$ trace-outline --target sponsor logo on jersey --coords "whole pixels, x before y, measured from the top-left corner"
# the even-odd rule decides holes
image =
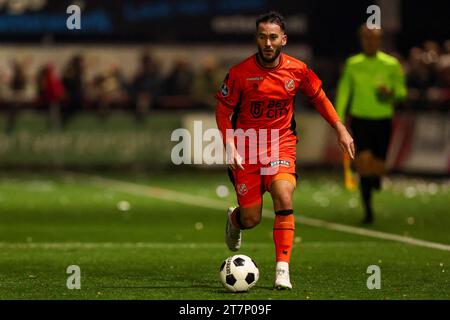
[[[279,100],[274,100],[273,99],[266,101],[250,101],[250,112],[253,118],[259,118],[264,115],[269,119],[274,119],[279,118],[285,116],[289,113],[289,105],[290,101],[289,99]]]
[[[237,189],[239,190],[237,190],[240,195],[245,195],[248,191],[248,190],[245,184],[241,184],[237,186]]]
[[[290,166],[290,162],[285,160],[276,160],[269,163],[270,167],[277,166],[275,165],[280,165],[288,167]]]
[[[293,79],[289,79],[285,81],[285,89],[288,91],[292,91],[295,87],[295,83]]]
[[[261,81],[265,78],[261,77],[250,77],[245,80],[249,81]]]
[[[264,111],[264,102],[260,101],[252,101],[250,107],[250,111],[252,115],[254,118],[258,118],[262,116]]]

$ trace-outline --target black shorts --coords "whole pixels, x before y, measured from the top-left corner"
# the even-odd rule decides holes
[[[392,126],[392,119],[371,120],[352,117],[350,125],[357,153],[367,150],[370,150],[375,157],[379,159],[385,160],[387,153],[391,136]]]

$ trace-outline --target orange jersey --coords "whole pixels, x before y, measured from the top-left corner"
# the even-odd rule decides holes
[[[295,153],[295,146],[297,141],[295,129],[296,127],[294,115],[294,102],[295,96],[299,92],[306,96],[312,101],[323,93],[321,80],[301,61],[286,54],[282,53],[277,67],[271,68],[265,68],[259,64],[256,53],[230,69],[216,95],[218,102],[216,110],[216,116],[218,127],[225,139],[225,130],[229,128],[229,116],[233,114],[231,123],[233,129],[269,129],[278,129],[280,153],[288,149],[290,154]],[[338,118],[336,114],[329,115],[319,110],[324,117],[330,122],[335,122]],[[335,113],[333,107],[331,113]]]

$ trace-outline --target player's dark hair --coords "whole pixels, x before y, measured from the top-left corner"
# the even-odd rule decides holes
[[[285,20],[283,16],[278,12],[274,11],[270,11],[259,16],[256,21],[256,29],[258,29],[259,24],[262,23],[271,23],[279,25],[282,31],[285,32]]]

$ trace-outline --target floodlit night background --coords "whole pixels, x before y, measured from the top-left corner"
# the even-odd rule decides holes
[[[443,1],[345,1],[229,0],[131,1],[0,0],[0,299],[380,299],[449,298],[450,228],[450,35],[447,4]],[[366,8],[374,3],[380,7],[384,34],[382,50],[396,57],[403,67],[408,93],[406,100],[396,105],[391,142],[386,163],[389,172],[374,200],[376,220],[372,226],[360,226],[363,211],[358,191],[344,188],[342,156],[332,129],[302,95],[296,99],[295,111],[299,135],[297,169],[299,176],[294,210],[298,217],[291,273],[296,289],[284,294],[270,290],[273,273],[272,202],[266,194],[264,205],[268,212],[260,225],[244,234],[243,253],[253,257],[260,267],[261,277],[255,288],[246,295],[238,297],[225,293],[218,279],[218,267],[229,254],[223,241],[226,208],[237,201],[224,164],[173,164],[170,153],[177,142],[170,139],[173,131],[182,127],[194,134],[194,121],[202,121],[203,131],[215,127],[215,95],[230,67],[256,52],[254,37],[256,16],[269,10],[277,10],[286,17],[288,41],[285,52],[301,60],[317,73],[330,100],[335,101],[336,87],[346,58],[361,51],[356,29],[369,18]],[[368,265],[379,264],[383,278],[382,290],[368,290],[365,285]],[[66,8],[74,3],[81,8],[81,30],[68,30]],[[71,290],[66,287],[68,265],[81,266],[81,290]],[[385,236],[377,237],[367,230],[401,237],[398,241]],[[357,229],[342,231],[336,224]],[[52,89],[45,83],[51,77]]]

